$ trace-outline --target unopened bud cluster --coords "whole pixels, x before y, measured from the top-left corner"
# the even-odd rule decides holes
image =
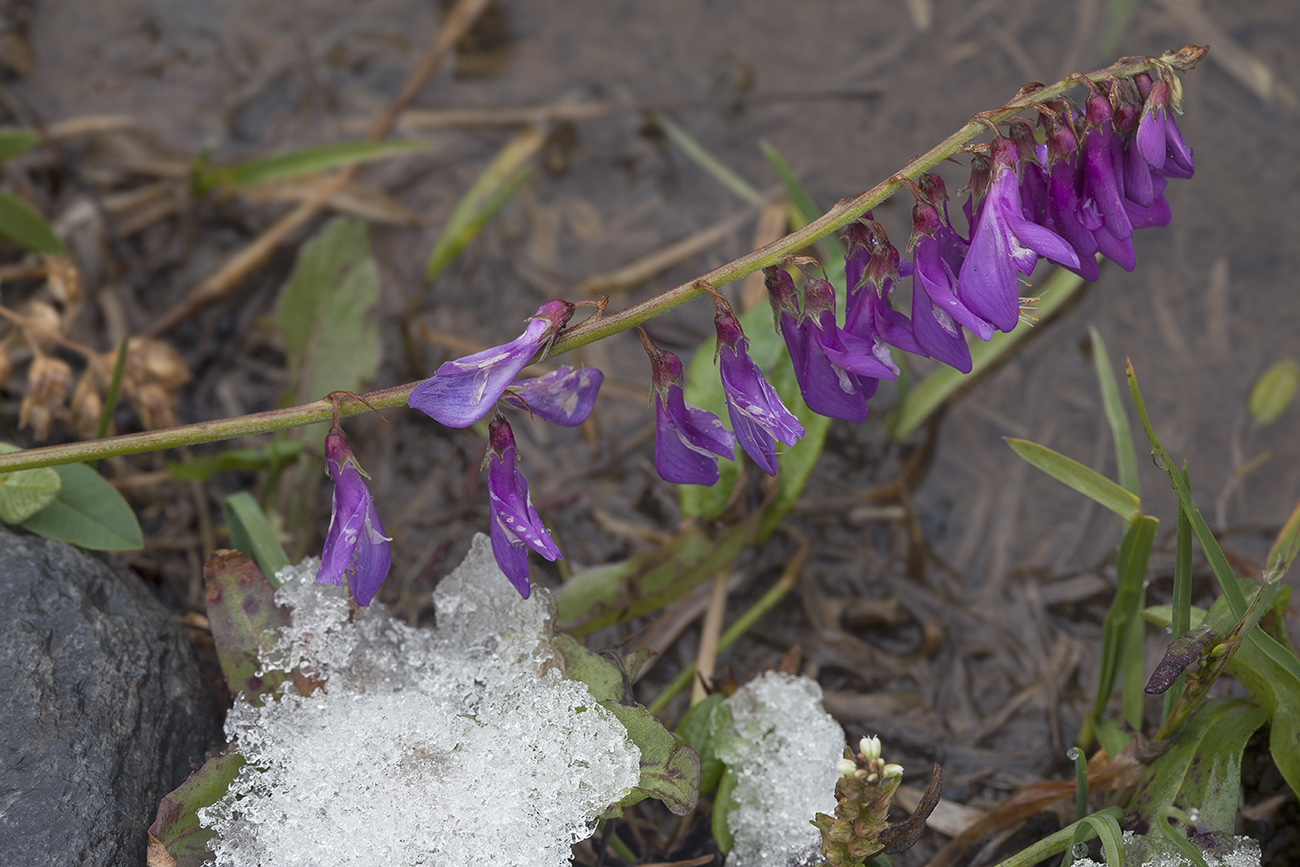
[[[828,862],[839,867],[859,865],[885,848],[880,836],[887,830],[889,809],[904,770],[899,764],[887,763],[881,758],[881,742],[877,736],[860,738],[857,752],[846,746],[843,757],[836,763],[841,775],[835,789],[837,803],[834,817],[820,813],[812,823],[822,832],[822,852]]]

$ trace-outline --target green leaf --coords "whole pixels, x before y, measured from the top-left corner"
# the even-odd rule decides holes
[[[1123,811],[1115,806],[1085,817],[1081,820],[1063,828],[998,864],[997,867],[1031,867],[1054,855],[1064,852],[1077,841],[1086,841],[1096,837],[1101,841],[1104,860],[1108,867],[1122,867],[1123,833],[1118,821],[1123,817]]]
[[[610,701],[602,701],[602,705],[613,714],[628,731],[628,736],[641,752],[641,776],[637,786],[618,805],[627,806],[649,797],[659,798],[675,815],[683,816],[695,808],[699,795],[700,763],[695,751],[680,738],[671,733],[645,707],[638,705],[626,706]]]
[[[56,255],[67,255],[67,250],[62,241],[56,236],[46,220],[23,201],[7,193],[0,191],[0,235],[33,252]]]
[[[531,174],[533,167],[530,163],[546,141],[547,135],[538,128],[530,127],[508,142],[479,176],[457,205],[437,241],[426,266],[425,282],[432,282],[461,252],[511,197]],[[413,296],[412,306],[417,306],[423,295],[423,291]]]
[[[198,458],[183,462],[168,462],[166,468],[171,475],[184,481],[205,481],[220,472],[241,470],[246,471],[256,471],[279,468],[297,459],[302,449],[301,442],[294,440],[276,440],[262,447],[227,450],[217,455]]]
[[[193,180],[194,188],[201,196],[219,187],[236,190],[289,179],[333,169],[426,149],[428,145],[422,141],[395,140],[380,142],[361,141],[333,143],[299,149],[283,154],[247,161],[224,167],[211,167],[200,163],[194,167]]]
[[[1294,400],[1297,390],[1300,386],[1300,365],[1293,359],[1288,358],[1277,362],[1258,378],[1252,386],[1248,398],[1247,405],[1249,412],[1256,424],[1264,426],[1274,423],[1284,413]]]
[[[231,695],[244,694],[246,700],[256,706],[262,705],[262,696],[273,694],[287,676],[282,672],[272,670],[260,675],[259,653],[270,650],[276,642],[278,628],[290,625],[289,608],[274,602],[275,589],[263,576],[254,562],[240,552],[220,551],[212,554],[204,568],[206,609],[218,658]]]
[[[1197,539],[1228,605],[1237,619],[1244,619],[1247,614],[1247,601],[1238,584],[1234,573],[1223,552],[1192,498],[1186,479],[1178,471],[1171,457],[1155,433],[1142,399],[1135,372],[1130,364],[1126,370],[1130,393],[1158,464],[1163,467],[1177,495],[1180,507],[1190,522]],[[1247,636],[1248,641],[1289,674],[1291,678],[1300,680],[1300,662],[1293,653],[1261,629],[1251,628]]]
[[[712,693],[699,703],[690,708],[677,725],[675,733],[681,737],[696,751],[700,761],[699,793],[704,796],[718,784],[725,766],[718,757],[712,738],[712,715],[716,712],[727,712],[724,704],[725,698],[719,693]]]
[[[1300,549],[1300,503],[1298,503],[1288,517],[1277,537],[1266,559],[1263,580],[1270,583],[1278,581],[1286,574]]]
[[[1118,481],[1122,487],[1136,496],[1141,496],[1136,463],[1136,452],[1125,407],[1120,398],[1117,382],[1109,358],[1106,346],[1100,334],[1093,326],[1088,325],[1094,362],[1102,397],[1103,407],[1111,430],[1116,452]]]
[[[375,374],[379,359],[379,339],[374,314],[379,298],[379,275],[370,251],[365,224],[340,217],[327,224],[316,237],[302,248],[294,271],[279,300],[275,314],[285,338],[295,403],[321,398],[335,390],[358,391]]]
[[[206,845],[216,832],[200,825],[196,811],[215,803],[225,794],[245,763],[241,754],[234,752],[208,759],[200,769],[192,773],[183,784],[163,798],[159,805],[155,820],[148,832],[161,842],[176,861],[177,867],[200,867],[211,863],[212,854]]]
[[[61,479],[56,471],[48,466],[0,474],[0,521],[11,524],[19,524],[54,501],[61,487]],[[18,447],[0,441],[0,453],[19,451]]]
[[[39,136],[32,132],[24,129],[11,129],[0,130],[0,164],[40,144],[42,140]]]
[[[1039,327],[1065,307],[1086,284],[1079,276],[1058,267],[1037,287],[1041,297],[1037,305],[1038,324],[1021,322],[1010,333],[996,332],[988,343],[970,337],[972,368],[971,374],[964,374],[946,365],[940,367],[910,390],[892,415],[890,429],[893,440],[904,440],[927,421],[943,404],[974,385],[985,372],[993,370]]]
[[[237,549],[253,559],[262,574],[271,585],[278,588],[277,572],[289,565],[289,559],[276,534],[257,501],[248,492],[240,492],[226,498],[223,504],[223,515],[228,528],[231,542]]]
[[[714,806],[711,824],[712,835],[719,851],[724,854],[729,853],[734,844],[734,838],[731,832],[729,821],[730,813],[738,806],[734,795],[737,779],[735,772],[729,768],[725,768],[719,780],[714,800]]]
[[[570,635],[560,632],[552,640],[552,647],[561,654],[565,661],[565,678],[583,682],[598,701],[623,701],[628,694],[631,684],[649,652],[639,651],[626,657],[615,654],[615,658],[592,652]]]
[[[1139,497],[1094,470],[1072,459],[1041,445],[1021,439],[1004,438],[1014,451],[1032,465],[1117,514],[1131,525],[1143,517]]]
[[[33,533],[93,550],[137,550],[143,547],[142,531],[130,506],[118,491],[99,474],[84,464],[64,464],[52,468],[60,477],[61,487],[55,500],[20,525]]]
[[[1198,810],[1200,817],[1197,826],[1200,831],[1232,836],[1236,828],[1237,809],[1241,791],[1241,757],[1247,741],[1267,717],[1263,710],[1242,700],[1224,697],[1210,701],[1195,713],[1167,750],[1151,764],[1128,807],[1154,823],[1167,806]]]

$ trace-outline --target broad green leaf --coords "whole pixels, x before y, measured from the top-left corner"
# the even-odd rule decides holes
[[[1114,372],[1110,362],[1106,346],[1100,334],[1093,326],[1088,325],[1094,362],[1102,397],[1103,407],[1111,430],[1116,452],[1118,481],[1122,487],[1136,496],[1141,496],[1136,465],[1136,453],[1125,406],[1121,400]]]
[[[201,196],[218,187],[234,190],[290,179],[328,170],[426,149],[428,145],[421,141],[395,140],[380,142],[361,141],[334,143],[304,148],[287,153],[221,167],[198,165],[194,168],[193,182],[195,189]]]
[[[637,555],[616,567],[603,567],[576,575],[556,594],[557,618],[563,630],[582,636],[604,627],[657,611],[727,565],[753,538],[758,523],[756,516],[725,530],[716,538],[711,538],[699,527],[693,525],[662,546]]]
[[[963,374],[951,367],[942,366],[911,389],[891,416],[890,431],[894,440],[904,440],[926,422],[944,403],[975,383],[986,372],[992,370],[1015,350],[1019,344],[1064,308],[1086,284],[1079,276],[1058,267],[1037,287],[1040,297],[1036,308],[1037,323],[1020,322],[1010,333],[996,332],[988,343],[970,337],[972,368],[971,374]]]
[[[1013,450],[1032,465],[1117,514],[1131,525],[1142,518],[1141,505],[1137,496],[1096,471],[1072,459],[1041,445],[1021,439],[1005,438]]]
[[[1159,465],[1163,467],[1177,495],[1180,508],[1188,519],[1226,601],[1236,618],[1241,619],[1247,615],[1247,601],[1239,586],[1235,575],[1223,552],[1192,498],[1187,481],[1179,471],[1155,432],[1142,399],[1135,372],[1130,363],[1126,370],[1131,397]],[[1300,680],[1300,662],[1292,652],[1262,630],[1252,628],[1247,634],[1247,640],[1288,673],[1293,679]]]
[[[638,705],[628,706],[605,700],[602,705],[613,714],[628,731],[628,736],[641,752],[641,775],[637,786],[618,805],[627,806],[651,796],[660,800],[676,815],[682,816],[694,809],[699,798],[700,763],[695,751],[680,738],[672,734],[645,707]]]
[[[40,144],[42,139],[34,133],[24,129],[15,129],[11,128],[0,130],[0,164]]]
[[[54,501],[61,487],[61,479],[56,471],[48,466],[0,474],[0,521],[11,524],[19,524]],[[0,443],[0,453],[19,451],[18,447],[5,443]]]
[[[563,656],[565,663],[565,678],[584,683],[597,700],[621,702],[627,697],[630,685],[648,655],[648,651],[640,651],[626,657],[616,654],[612,656],[592,652],[570,635],[561,632],[552,638],[552,646]]]
[[[289,564],[289,559],[276,534],[257,501],[248,492],[240,492],[226,498],[223,504],[223,513],[232,545],[247,556],[251,557],[267,581],[274,587],[280,587],[275,574]]]
[[[1250,389],[1247,403],[1248,409],[1255,423],[1261,426],[1272,424],[1284,413],[1294,400],[1297,390],[1300,386],[1300,365],[1293,359],[1287,358],[1276,363],[1257,379]]]
[[[20,525],[33,533],[93,550],[136,550],[143,547],[142,531],[130,506],[118,491],[99,474],[84,464],[64,464],[52,468],[60,477],[61,487],[55,500]]]
[[[547,135],[538,128],[530,127],[508,142],[479,176],[457,205],[437,241],[426,266],[425,282],[432,282],[460,253],[512,196],[534,170],[531,162],[546,141]],[[423,292],[414,296],[413,306],[423,298]]]
[[[262,447],[234,449],[228,450],[216,455],[192,459],[184,462],[167,462],[168,473],[184,481],[205,481],[220,472],[237,470],[254,471],[279,468],[297,459],[302,449],[301,442],[294,440],[276,440]]]
[[[290,625],[289,608],[274,602],[275,588],[265,579],[255,563],[241,552],[219,551],[212,554],[204,568],[206,609],[218,658],[231,695],[243,694],[245,700],[256,706],[262,705],[262,696],[272,694],[286,678],[284,672],[272,671],[260,675],[259,652],[270,650],[275,644],[278,628]]]
[[[58,255],[67,255],[67,250],[62,241],[56,236],[46,220],[23,201],[7,193],[0,191],[0,235],[33,252]]]
[[[196,811],[215,803],[225,794],[245,763],[243,756],[236,752],[208,759],[200,769],[192,773],[183,784],[163,798],[159,805],[155,821],[147,830],[167,848],[168,852],[176,861],[176,867],[199,867],[211,864],[212,852],[206,847],[215,832],[200,825]]]
[[[712,693],[699,703],[690,708],[677,725],[675,733],[684,739],[696,752],[700,760],[700,774],[699,791],[701,795],[707,795],[718,783],[723,771],[724,765],[718,757],[712,738],[713,725],[712,717],[715,712],[729,713],[724,704],[725,698],[719,693]]]
[[[357,391],[373,376],[379,362],[379,336],[374,316],[379,298],[379,275],[370,251],[365,224],[340,217],[327,224],[316,237],[302,248],[292,275],[280,297],[275,315],[285,337],[291,381],[295,383],[291,397],[295,403],[320,398],[336,390]]]
[[[1241,757],[1247,741],[1265,720],[1266,714],[1261,708],[1238,699],[1226,698],[1213,699],[1195,713],[1167,750],[1152,763],[1129,805],[1129,809],[1154,822],[1166,806],[1198,810],[1200,817],[1197,826],[1200,831],[1231,835],[1235,832],[1238,804],[1241,793]]]

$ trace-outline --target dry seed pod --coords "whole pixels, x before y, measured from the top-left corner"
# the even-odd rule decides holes
[[[69,402],[73,426],[83,438],[93,438],[97,433],[104,405],[93,369],[88,369],[78,381]]]
[[[174,402],[170,392],[155,382],[141,382],[137,380],[123,379],[123,390],[139,415],[142,423],[146,429],[153,430],[175,425]]]
[[[133,368],[136,376],[146,374],[164,388],[170,390],[178,387],[190,379],[190,372],[180,355],[171,345],[156,339],[144,337],[132,337],[129,342],[128,359],[128,369]]]
[[[53,347],[55,338],[62,330],[62,316],[54,306],[44,301],[32,300],[27,305],[25,312],[26,321],[22,328],[24,337],[35,352],[42,353],[50,351]]]
[[[45,439],[48,435],[55,413],[62,408],[73,378],[72,370],[65,362],[47,355],[40,354],[33,359],[28,376],[28,390],[20,406],[19,424],[30,428],[37,439]]]

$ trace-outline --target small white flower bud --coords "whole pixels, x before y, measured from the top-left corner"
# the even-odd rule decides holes
[[[853,760],[842,758],[837,761],[836,767],[839,773],[844,776],[852,776],[857,769],[857,764]]]
[[[867,761],[880,758],[881,754],[881,743],[879,737],[875,736],[861,738],[859,745],[859,751]]]
[[[883,777],[887,779],[889,778],[901,776],[904,770],[901,765],[891,763],[884,766],[881,772]]]

